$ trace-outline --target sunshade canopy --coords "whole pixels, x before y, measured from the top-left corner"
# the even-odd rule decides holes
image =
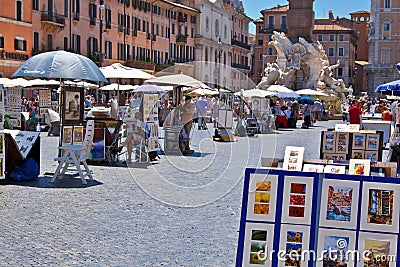
[[[169,75],[157,77],[145,81],[145,84],[166,85],[179,86],[191,87],[196,88],[210,89],[207,85],[187,75],[181,74],[177,74],[175,75]]]
[[[121,65],[120,63],[115,63],[109,66],[100,68],[101,72],[103,73],[106,78],[119,78],[138,79],[143,79],[145,80],[153,78],[154,76],[147,73],[141,70]]]

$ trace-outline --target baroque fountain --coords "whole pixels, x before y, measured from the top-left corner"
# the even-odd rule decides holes
[[[272,63],[268,63],[264,70],[264,76],[261,81],[256,87],[260,89],[266,89],[271,85],[277,84],[286,86],[288,88],[294,90],[306,88],[318,90],[329,95],[335,95],[343,99],[343,92],[348,91],[342,79],[335,79],[333,76],[333,70],[339,66],[339,61],[334,65],[330,65],[327,56],[323,47],[319,42],[315,43],[311,43],[302,37],[298,37],[298,42],[293,43],[284,33],[274,32],[272,36],[272,41],[269,42],[269,45],[274,47],[277,52],[276,62]]]

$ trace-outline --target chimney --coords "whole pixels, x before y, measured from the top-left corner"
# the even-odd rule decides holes
[[[330,20],[334,20],[333,11],[331,10],[329,10],[329,18]]]

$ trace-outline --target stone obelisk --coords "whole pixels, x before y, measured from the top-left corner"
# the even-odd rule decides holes
[[[312,38],[311,37],[312,31],[314,24],[314,17],[313,4],[314,0],[288,0],[289,4],[289,9],[287,12],[287,24],[288,32],[287,36],[294,43],[298,41],[298,37],[304,37],[307,41],[312,42]]]

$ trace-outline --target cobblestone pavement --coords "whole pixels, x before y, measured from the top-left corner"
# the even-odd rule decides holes
[[[153,165],[141,164],[133,164],[129,167],[90,166],[94,173],[95,181],[82,185],[80,179],[64,179],[53,184],[43,173],[55,171],[56,165],[53,159],[56,155],[57,138],[42,135],[41,144],[41,176],[38,181],[23,183],[2,182],[0,189],[0,199],[2,206],[0,216],[0,266],[214,266],[234,266],[235,262],[240,215],[244,166],[254,167],[259,165],[260,155],[283,157],[285,145],[297,145],[306,147],[305,158],[318,158],[320,131],[333,126],[335,122],[318,122],[316,127],[307,130],[303,129],[288,130],[250,138],[237,138],[238,142],[228,143],[214,143],[209,140],[212,131],[194,131],[192,146],[196,152],[192,157],[162,156],[158,164]]]

